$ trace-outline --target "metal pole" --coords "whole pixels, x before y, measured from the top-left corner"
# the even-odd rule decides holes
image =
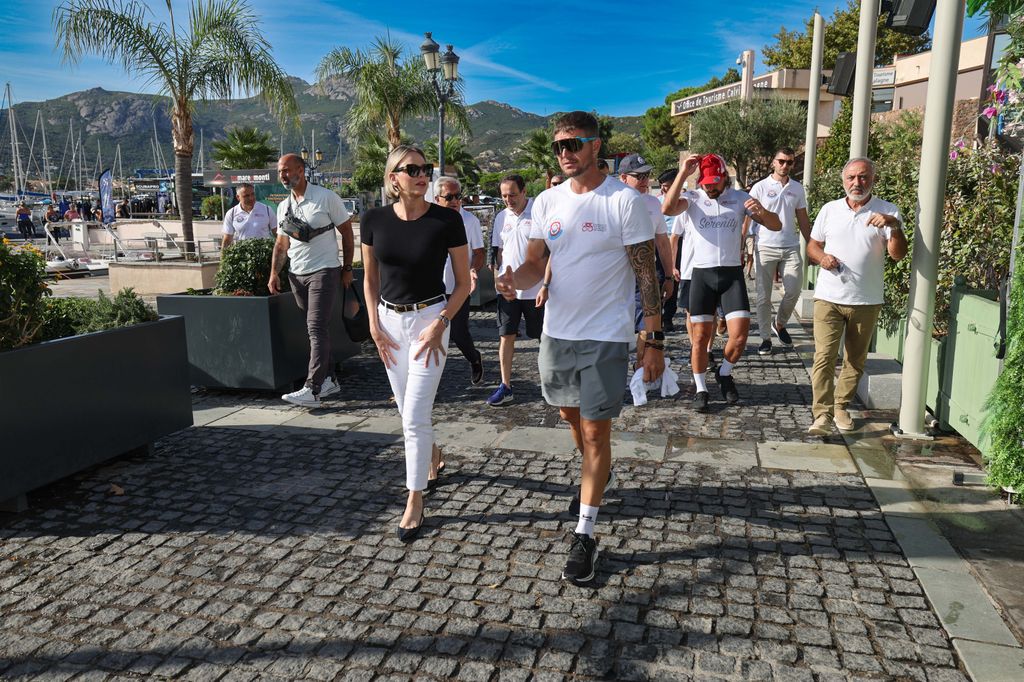
[[[445,175],[445,129],[444,125],[445,109],[444,105],[446,98],[443,92],[439,91],[439,108],[438,112],[439,120],[438,147],[439,173],[439,177]]]
[[[857,51],[850,151],[850,158],[863,157],[867,155],[871,107],[871,90],[875,57],[876,32],[879,13],[879,0],[861,0]]]
[[[965,6],[964,0],[947,0],[937,4],[929,85],[926,102],[919,184],[919,218],[914,240],[907,339],[905,343],[899,427],[904,434],[911,437],[923,434],[932,328],[934,311],[940,233],[943,219],[944,192],[946,183],[956,80]]]
[[[808,90],[808,110],[804,152],[805,156],[803,178],[803,183],[806,190],[811,190],[815,168],[818,118],[820,98],[824,30],[824,23],[821,15],[815,11],[813,19],[813,34],[810,79]],[[802,265],[801,282],[806,284],[807,254],[807,243],[801,232],[800,241],[801,261]]]

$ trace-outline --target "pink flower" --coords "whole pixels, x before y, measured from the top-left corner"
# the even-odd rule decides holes
[[[950,160],[955,160],[959,157],[959,153],[957,149],[952,149],[949,155]]]
[[[994,174],[998,174],[1002,172],[1002,167],[1001,165],[997,163],[993,163],[990,167],[990,172]]]
[[[997,84],[992,84],[987,87],[987,91],[990,93],[995,92],[998,87]]]
[[[955,146],[959,149],[963,149],[966,145],[966,144],[963,137],[959,137],[955,144]]]
[[[1007,98],[1007,90],[997,90],[995,93],[995,98],[997,102],[1001,104],[1006,102]]]
[[[986,118],[991,119],[995,117],[998,113],[998,109],[993,106],[989,106],[984,109],[983,114]]]

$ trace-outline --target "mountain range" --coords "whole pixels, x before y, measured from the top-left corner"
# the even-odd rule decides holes
[[[33,161],[27,166],[30,178],[42,176],[42,134],[36,128],[37,111],[42,113],[53,179],[66,178],[73,151],[80,136],[86,175],[94,177],[97,170],[113,166],[116,147],[120,144],[122,169],[129,175],[134,169],[159,167],[160,153],[167,167],[173,167],[168,99],[162,96],[111,91],[95,88],[40,102],[25,102],[14,105],[15,116],[19,129],[20,155],[25,168],[30,145]],[[223,139],[231,127],[254,126],[273,135],[273,145],[287,151],[312,146],[312,137],[323,152],[325,168],[351,170],[356,139],[347,130],[345,116],[355,99],[354,87],[343,79],[331,79],[321,87],[293,77],[292,82],[300,112],[302,134],[295,130],[283,132],[264,104],[257,98],[212,101],[197,104],[193,122],[196,138],[193,166],[198,163],[201,131],[207,170],[215,167],[210,157],[214,140]],[[515,167],[515,148],[532,129],[549,127],[554,114],[546,116],[526,112],[503,102],[486,100],[468,106],[472,135],[465,142],[483,171],[499,171]],[[403,132],[421,143],[437,135],[436,117],[424,117],[404,122]],[[8,120],[5,115],[0,126],[0,173],[10,176],[12,165]],[[638,133],[641,126],[639,117],[613,117],[615,132]],[[160,151],[153,146],[154,132]]]

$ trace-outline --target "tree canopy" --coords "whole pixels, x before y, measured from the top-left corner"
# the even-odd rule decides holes
[[[783,27],[775,34],[773,43],[763,46],[762,59],[765,65],[774,69],[789,68],[809,69],[811,64],[813,32],[813,14],[806,22],[804,31],[790,30]],[[839,52],[856,52],[859,27],[859,3],[855,0],[849,0],[846,8],[837,7],[830,18],[826,19],[822,66],[826,69],[833,68]],[[931,49],[930,35],[912,36],[898,33],[885,26],[885,15],[879,17],[876,38],[876,65],[882,66],[891,64],[896,55],[915,54]]]
[[[223,169],[239,169],[262,168],[269,162],[277,158],[277,149],[270,145],[271,134],[263,132],[254,127],[241,127],[229,130],[225,140],[218,140],[213,142],[213,159]]]
[[[87,54],[96,55],[109,63],[120,65],[127,73],[147,78],[171,98],[171,125],[175,162],[175,191],[182,222],[183,237],[190,251],[193,243],[191,161],[194,150],[193,117],[196,101],[233,98],[239,94],[258,94],[281,121],[298,121],[298,109],[290,81],[272,57],[270,44],[263,35],[258,17],[245,0],[189,0],[186,21],[176,21],[172,3],[168,0],[166,21],[157,21],[147,3],[140,0],[68,0],[54,9],[52,19],[56,46],[65,63],[76,64]]]
[[[692,117],[692,151],[699,153],[718,153],[736,169],[737,179],[742,186],[753,178],[768,171],[772,155],[781,146],[800,147],[805,132],[806,110],[801,103],[779,98],[754,99],[749,105],[736,101],[698,111]]]

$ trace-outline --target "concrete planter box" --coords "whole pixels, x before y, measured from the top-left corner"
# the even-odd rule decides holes
[[[161,314],[180,315],[185,319],[190,380],[193,385],[210,387],[273,390],[287,388],[306,377],[309,358],[309,343],[304,314],[298,307],[291,292],[267,296],[166,295],[157,297],[157,309]],[[340,290],[330,323],[333,359],[337,363],[358,353],[360,346],[349,339],[342,318]]]
[[[27,492],[137,448],[192,425],[192,408],[185,349],[185,324],[181,318],[163,318],[158,321],[51,341],[0,353],[0,431],[3,435],[0,501],[21,500]],[[59,402],[59,412],[51,407]]]
[[[190,289],[201,290],[213,287],[219,266],[219,261],[200,263],[170,262],[131,262],[109,263],[110,290],[115,293],[128,286],[140,295],[147,296],[184,291]]]

